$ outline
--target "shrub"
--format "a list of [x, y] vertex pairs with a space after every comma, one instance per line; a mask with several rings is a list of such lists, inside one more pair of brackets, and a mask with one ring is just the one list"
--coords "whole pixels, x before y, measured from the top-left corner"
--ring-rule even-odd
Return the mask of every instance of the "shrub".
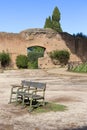
[[66, 65], [67, 64], [70, 57], [70, 53], [69, 52], [65, 50], [62, 50], [58, 51], [60, 50], [56, 50], [52, 52], [51, 51], [50, 56], [52, 60], [56, 60], [62, 65]]
[[18, 55], [16, 59], [16, 64], [18, 68], [27, 68], [28, 66], [28, 60], [27, 56], [23, 55]]
[[31, 69], [37, 69], [38, 67], [38, 62], [36, 61], [34, 62], [28, 62], [28, 68]]
[[2, 67], [6, 67], [10, 65], [11, 60], [10, 56], [8, 52], [4, 52], [4, 51], [0, 53], [0, 59], [1, 65]]

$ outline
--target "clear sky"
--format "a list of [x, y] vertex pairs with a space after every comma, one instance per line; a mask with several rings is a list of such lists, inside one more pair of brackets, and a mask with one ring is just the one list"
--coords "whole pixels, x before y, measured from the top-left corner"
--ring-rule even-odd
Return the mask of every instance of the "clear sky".
[[30, 28], [43, 28], [44, 26], [45, 20], [48, 16], [52, 16], [53, 9], [54, 9], [56, 5], [59, 9], [61, 14], [61, 21], [60, 21], [63, 31], [71, 34], [75, 33], [74, 34], [82, 32], [83, 34], [87, 35], [87, 0], [0, 0], [0, 32], [9, 32], [18, 33], [23, 30]]

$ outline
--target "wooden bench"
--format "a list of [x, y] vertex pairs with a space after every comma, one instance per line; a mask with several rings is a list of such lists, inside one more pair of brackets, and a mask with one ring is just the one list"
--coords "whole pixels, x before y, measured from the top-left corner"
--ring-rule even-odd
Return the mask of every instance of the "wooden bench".
[[[45, 103], [45, 97], [46, 83], [37, 82], [29, 81], [24, 81], [26, 80], [22, 81], [21, 85], [22, 83], [21, 87], [18, 88], [16, 92], [16, 104], [19, 100], [20, 98], [22, 100], [22, 104], [24, 107], [25, 103], [25, 99], [27, 99], [29, 102], [30, 106], [29, 110], [31, 111], [35, 106], [39, 107], [37, 106], [41, 104], [44, 105]], [[38, 100], [42, 100], [43, 101], [36, 104], [33, 104], [33, 101], [37, 102], [36, 101]], [[13, 93], [12, 91], [11, 93]]]
[[[27, 87], [23, 92], [19, 91], [17, 91], [17, 97], [21, 96], [22, 98], [22, 104], [24, 107], [25, 103], [25, 99], [27, 99], [28, 100], [30, 105], [29, 110], [30, 111], [35, 107], [39, 107], [37, 106], [41, 104], [44, 105], [45, 103], [45, 97], [46, 83], [34, 82], [30, 81], [29, 83], [29, 81], [25, 81], [25, 83], [27, 86]], [[34, 104], [33, 103], [34, 100], [35, 102], [36, 103], [37, 100], [42, 100], [42, 102], [39, 102], [36, 104]], [[16, 101], [18, 102], [18, 97]]]

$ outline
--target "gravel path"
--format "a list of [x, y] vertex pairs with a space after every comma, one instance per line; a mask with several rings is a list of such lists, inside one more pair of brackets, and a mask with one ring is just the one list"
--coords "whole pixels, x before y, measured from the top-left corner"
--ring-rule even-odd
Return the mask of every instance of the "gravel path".
[[[0, 130], [87, 130], [87, 75], [85, 74], [75, 74], [65, 71], [65, 69], [55, 69], [51, 70], [16, 70], [4, 71], [4, 73], [0, 73]], [[11, 85], [11, 84], [16, 83], [20, 83], [23, 79], [28, 80], [39, 81], [48, 83], [47, 84], [46, 95], [46, 101], [52, 101], [56, 103], [62, 104], [67, 106], [68, 109], [66, 111], [62, 112], [51, 112], [39, 114], [31, 114], [25, 109], [21, 109], [20, 105], [16, 106], [13, 104], [8, 104], [10, 95]]]

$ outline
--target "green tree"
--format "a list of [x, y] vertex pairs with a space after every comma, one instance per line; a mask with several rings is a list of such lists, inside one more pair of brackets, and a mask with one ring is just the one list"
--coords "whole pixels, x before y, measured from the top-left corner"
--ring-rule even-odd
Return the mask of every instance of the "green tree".
[[29, 51], [40, 52], [44, 53], [44, 48], [39, 46], [35, 46], [28, 48], [28, 51], [31, 50]]
[[61, 29], [60, 21], [61, 17], [60, 16], [60, 12], [58, 8], [59, 7], [55, 7], [53, 11], [52, 18], [50, 16], [46, 19], [45, 23], [44, 28], [51, 28], [56, 31], [58, 32], [62, 32], [62, 27]]
[[32, 51], [28, 53], [28, 68], [38, 68], [38, 58], [43, 57], [43, 53], [42, 52], [38, 52]]
[[59, 22], [60, 20], [60, 12], [58, 8], [59, 7], [55, 7], [53, 11], [52, 18], [53, 21], [55, 21]]
[[46, 19], [45, 23], [44, 28], [52, 28], [52, 21], [50, 16], [47, 18]]
[[58, 8], [59, 7], [55, 7], [53, 11], [52, 18], [52, 29], [56, 30], [58, 32], [62, 32], [62, 29], [60, 23], [60, 12]]

